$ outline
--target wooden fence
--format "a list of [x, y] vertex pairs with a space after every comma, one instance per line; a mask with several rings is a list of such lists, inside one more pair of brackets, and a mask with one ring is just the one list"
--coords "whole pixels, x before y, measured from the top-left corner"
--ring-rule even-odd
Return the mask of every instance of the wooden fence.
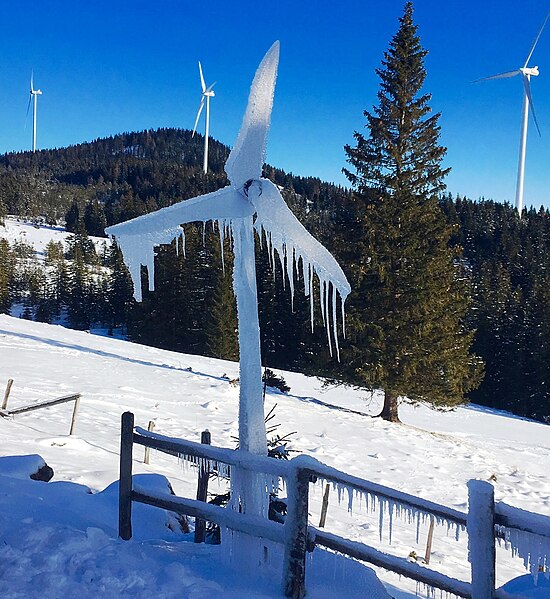
[[[33, 404], [19, 407], [11, 409], [7, 409], [7, 399], [9, 394], [9, 390], [7, 390], [4, 397], [4, 401], [0, 410], [0, 417], [8, 417], [17, 415], [40, 409], [48, 408], [57, 405], [74, 401], [74, 405], [71, 420], [69, 435], [73, 435], [75, 427], [77, 414], [79, 409], [80, 401], [80, 394], [73, 394]], [[10, 383], [8, 389], [12, 387]]]
[[[301, 599], [305, 596], [306, 555], [317, 545], [372, 564], [440, 590], [469, 599], [508, 599], [512, 596], [495, 589], [495, 538], [501, 535], [502, 528], [525, 532], [550, 541], [550, 517], [534, 514], [500, 503], [495, 504], [493, 487], [490, 483], [475, 480], [468, 483], [469, 501], [468, 514], [340, 472], [305, 456], [299, 456], [289, 461], [278, 460], [184, 440], [170, 438], [138, 428], [134, 429], [134, 415], [127, 411], [122, 417], [120, 464], [119, 536], [127, 541], [132, 535], [131, 513], [133, 501], [144, 503], [215, 523], [227, 528], [282, 544], [284, 548], [283, 575], [283, 587], [286, 598]], [[316, 528], [308, 523], [309, 485], [319, 479], [381, 499], [409, 510], [467, 529], [468, 533], [471, 568], [471, 581], [462, 581], [442, 574], [405, 559], [387, 554], [362, 543], [352, 541]], [[132, 449], [134, 443], [187, 459], [206, 460], [273, 476], [283, 478], [287, 486], [288, 502], [285, 523], [281, 524], [248, 514], [244, 514], [200, 501], [151, 492], [132, 486]]]

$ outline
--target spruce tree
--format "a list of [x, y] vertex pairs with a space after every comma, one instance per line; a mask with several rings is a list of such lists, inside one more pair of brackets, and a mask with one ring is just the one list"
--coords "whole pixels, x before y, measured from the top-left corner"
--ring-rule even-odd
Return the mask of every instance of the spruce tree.
[[351, 170], [343, 169], [355, 189], [350, 208], [355, 212], [352, 227], [345, 238], [357, 240], [352, 251], [359, 252], [352, 261], [352, 295], [349, 306], [351, 347], [348, 356], [355, 380], [368, 387], [383, 389], [385, 397], [381, 415], [385, 420], [398, 421], [398, 402], [405, 397], [413, 401], [423, 401], [439, 407], [456, 405], [464, 401], [465, 394], [479, 383], [481, 362], [469, 353], [473, 335], [462, 323], [469, 303], [456, 252], [448, 247], [452, 229], [447, 223], [438, 205], [438, 194], [444, 190], [443, 180], [448, 171], [440, 166], [446, 149], [439, 145], [439, 114], [430, 114], [430, 95], [422, 92], [426, 72], [423, 64], [427, 51], [422, 48], [413, 17], [413, 3], [408, 2], [399, 21], [399, 29], [391, 41], [377, 74], [381, 78], [377, 106], [365, 114], [369, 136], [355, 132], [356, 146], [345, 148]]

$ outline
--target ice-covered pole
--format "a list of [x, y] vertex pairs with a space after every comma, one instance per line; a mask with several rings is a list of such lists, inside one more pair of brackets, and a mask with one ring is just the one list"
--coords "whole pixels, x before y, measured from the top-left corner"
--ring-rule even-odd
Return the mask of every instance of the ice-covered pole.
[[494, 530], [494, 488], [489, 482], [478, 480], [469, 480], [468, 489], [469, 504], [467, 520], [468, 546], [469, 560], [471, 565], [472, 591], [471, 599], [489, 599], [494, 596], [495, 586], [495, 559], [496, 561]]

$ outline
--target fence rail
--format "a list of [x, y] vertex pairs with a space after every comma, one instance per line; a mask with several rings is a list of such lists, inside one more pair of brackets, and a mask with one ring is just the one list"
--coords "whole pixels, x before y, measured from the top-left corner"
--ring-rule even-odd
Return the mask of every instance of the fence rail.
[[[81, 394], [72, 394], [65, 396], [33, 404], [11, 409], [0, 409], [0, 417], [8, 417], [30, 412], [40, 409], [48, 408], [57, 405], [74, 401], [74, 406], [71, 421], [69, 435], [73, 434], [75, 429], [76, 419], [80, 403]], [[6, 397], [3, 405], [7, 404]]]
[[[493, 486], [483, 481], [469, 481], [469, 509], [467, 514], [442, 505], [349, 475], [324, 465], [306, 456], [299, 456], [287, 462], [184, 440], [171, 438], [137, 427], [134, 432], [134, 418], [132, 412], [122, 414], [120, 466], [119, 535], [124, 539], [131, 538], [131, 505], [133, 500], [216, 523], [227, 528], [283, 544], [285, 551], [283, 570], [283, 587], [286, 598], [301, 599], [305, 596], [306, 553], [318, 545], [394, 572], [430, 586], [469, 599], [507, 599], [512, 596], [495, 589], [495, 537], [499, 535], [498, 527], [510, 528], [550, 539], [550, 517], [532, 513], [501, 503], [495, 503]], [[313, 527], [308, 522], [309, 483], [320, 479], [383, 499], [468, 529], [469, 540], [477, 539], [470, 547], [472, 582], [458, 580], [404, 559], [381, 552], [365, 544], [349, 540]], [[134, 443], [187, 459], [207, 460], [250, 471], [268, 474], [285, 479], [288, 492], [288, 512], [284, 525], [260, 517], [241, 513], [194, 500], [132, 488], [132, 447]]]

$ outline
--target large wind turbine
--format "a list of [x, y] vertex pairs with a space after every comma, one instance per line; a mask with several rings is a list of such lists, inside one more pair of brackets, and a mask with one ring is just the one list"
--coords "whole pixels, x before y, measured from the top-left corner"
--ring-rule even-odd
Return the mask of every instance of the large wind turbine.
[[201, 100], [197, 114], [194, 126], [192, 137], [194, 136], [203, 107], [206, 103], [205, 130], [204, 155], [203, 168], [204, 173], [207, 173], [208, 167], [208, 147], [209, 129], [210, 107], [209, 109], [210, 98], [215, 96], [213, 89], [215, 82], [208, 87], [206, 86], [200, 61], [198, 62], [202, 94]]
[[523, 104], [518, 167], [516, 194], [516, 207], [520, 216], [523, 209], [523, 202], [524, 180], [526, 148], [529, 109], [530, 107], [535, 125], [540, 136], [540, 130], [535, 111], [531, 93], [530, 78], [539, 75], [538, 66], [528, 67], [529, 62], [549, 17], [550, 13], [548, 13], [534, 41], [523, 66], [516, 70], [502, 73], [477, 80], [482, 81], [504, 78], [510, 78], [521, 74], [523, 82], [524, 94]]
[[39, 89], [35, 90], [33, 86], [33, 73], [31, 70], [30, 87], [30, 95], [27, 110], [27, 117], [31, 105], [31, 101], [33, 101], [33, 153], [36, 152], [36, 137], [37, 115], [37, 99], [38, 95], [42, 95], [42, 91]]

